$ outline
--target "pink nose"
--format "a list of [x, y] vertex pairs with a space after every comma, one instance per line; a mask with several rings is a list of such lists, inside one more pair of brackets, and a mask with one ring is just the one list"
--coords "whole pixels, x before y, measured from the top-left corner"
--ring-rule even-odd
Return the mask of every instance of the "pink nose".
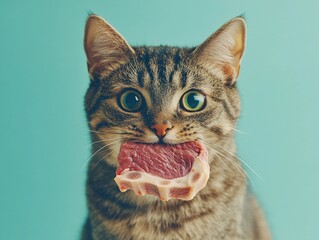
[[169, 123], [164, 123], [162, 124], [155, 124], [151, 126], [151, 130], [152, 129], [156, 132], [157, 136], [162, 137], [164, 137], [166, 135], [167, 131], [171, 129], [172, 127], [173, 126]]

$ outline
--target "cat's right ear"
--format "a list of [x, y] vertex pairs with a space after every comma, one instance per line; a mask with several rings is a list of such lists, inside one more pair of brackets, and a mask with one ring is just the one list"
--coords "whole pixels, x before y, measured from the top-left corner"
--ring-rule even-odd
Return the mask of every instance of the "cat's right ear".
[[85, 29], [84, 46], [87, 58], [88, 69], [91, 79], [99, 78], [107, 76], [110, 72], [117, 68], [122, 64], [126, 63], [131, 55], [134, 54], [134, 50], [120, 34], [108, 23], [102, 18], [96, 15], [90, 15], [87, 20]]
[[225, 24], [219, 29], [202, 44], [194, 50], [193, 55], [196, 62], [208, 71], [220, 79], [223, 80], [226, 85], [231, 86], [235, 83], [239, 74], [241, 60], [245, 49], [246, 37], [246, 24], [244, 18], [240, 17], [237, 17]]

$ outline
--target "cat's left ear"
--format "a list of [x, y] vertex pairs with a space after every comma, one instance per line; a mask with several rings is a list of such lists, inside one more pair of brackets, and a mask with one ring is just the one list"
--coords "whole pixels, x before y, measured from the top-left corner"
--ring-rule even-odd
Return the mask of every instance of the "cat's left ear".
[[84, 45], [87, 58], [88, 70], [92, 80], [94, 76], [101, 77], [106, 76], [112, 71], [128, 61], [129, 57], [135, 54], [133, 49], [121, 35], [120, 33], [116, 31], [113, 27], [102, 18], [96, 15], [90, 15], [86, 23], [84, 41]]
[[193, 57], [197, 64], [201, 65], [203, 67], [209, 72], [215, 76], [223, 80], [225, 84], [229, 86], [233, 85], [236, 81], [239, 74], [241, 60], [244, 52], [246, 39], [246, 25], [245, 21], [242, 17], [238, 17], [233, 19], [225, 24], [212, 35], [202, 44], [194, 50]]

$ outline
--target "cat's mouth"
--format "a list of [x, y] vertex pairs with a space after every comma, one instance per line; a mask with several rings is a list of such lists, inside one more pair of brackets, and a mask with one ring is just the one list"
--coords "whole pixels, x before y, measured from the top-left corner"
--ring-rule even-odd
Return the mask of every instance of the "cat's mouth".
[[117, 184], [122, 192], [131, 189], [138, 195], [142, 195], [149, 194], [157, 196], [162, 200], [167, 200], [174, 198], [185, 200], [191, 200], [206, 184], [209, 176], [208, 153], [205, 147], [199, 141], [191, 141], [183, 143], [171, 145], [165, 144], [151, 144], [128, 142], [122, 144], [118, 157], [118, 167], [115, 180]]

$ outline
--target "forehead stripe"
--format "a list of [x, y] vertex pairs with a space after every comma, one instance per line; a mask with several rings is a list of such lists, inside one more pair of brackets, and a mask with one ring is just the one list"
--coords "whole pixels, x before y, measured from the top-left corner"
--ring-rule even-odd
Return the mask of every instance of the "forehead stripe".
[[144, 63], [145, 66], [151, 80], [152, 82], [154, 79], [154, 75], [152, 70], [150, 66], [150, 57], [149, 52], [147, 48], [145, 48]]
[[174, 63], [174, 65], [173, 69], [170, 74], [169, 77], [169, 81], [171, 84], [173, 80], [173, 76], [180, 64], [181, 59], [180, 55], [180, 51], [181, 50], [177, 49], [175, 55], [173, 59]]
[[160, 49], [158, 53], [157, 65], [158, 73], [158, 79], [161, 83], [165, 83], [167, 81], [166, 76], [166, 68], [167, 60], [166, 53], [165, 49]]
[[180, 78], [181, 82], [181, 87], [184, 88], [186, 86], [187, 82], [187, 71], [186, 70], [182, 70], [181, 75], [181, 80]]
[[137, 75], [138, 84], [140, 87], [144, 87], [144, 71], [142, 70], [138, 70]]

